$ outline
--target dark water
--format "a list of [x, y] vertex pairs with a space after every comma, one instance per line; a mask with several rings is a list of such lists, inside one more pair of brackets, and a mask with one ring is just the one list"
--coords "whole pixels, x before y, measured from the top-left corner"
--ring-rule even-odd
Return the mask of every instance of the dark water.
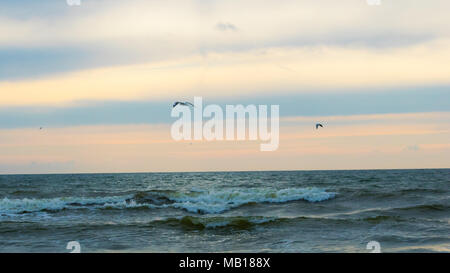
[[0, 176], [0, 252], [68, 252], [66, 246], [69, 241], [79, 241], [82, 252], [120, 251], [125, 252], [349, 252], [370, 252], [365, 247], [370, 240], [380, 242], [382, 252], [420, 252], [439, 251], [450, 252], [450, 169], [434, 170], [315, 171], [183, 173], [116, 174], [28, 175]]

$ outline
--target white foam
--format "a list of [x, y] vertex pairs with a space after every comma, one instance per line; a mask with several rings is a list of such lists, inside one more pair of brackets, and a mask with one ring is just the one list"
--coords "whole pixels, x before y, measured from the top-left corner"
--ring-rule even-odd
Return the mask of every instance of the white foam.
[[311, 202], [317, 202], [326, 200], [334, 197], [335, 193], [326, 191], [319, 188], [290, 188], [278, 190], [267, 188], [234, 188], [230, 189], [213, 190], [195, 194], [182, 194], [178, 193], [166, 197], [176, 202], [170, 206], [177, 208], [182, 208], [195, 213], [203, 212], [204, 213], [218, 213], [249, 203], [280, 203], [298, 200], [303, 200]]
[[91, 209], [113, 208], [119, 209], [145, 207], [152, 208], [164, 208], [171, 207], [185, 210], [196, 213], [219, 213], [250, 203], [280, 203], [298, 200], [303, 200], [311, 202], [317, 202], [326, 200], [334, 197], [335, 193], [331, 192], [327, 192], [323, 189], [317, 188], [289, 188], [280, 190], [268, 188], [231, 188], [225, 189], [169, 193], [158, 193], [174, 202], [170, 204], [155, 205], [148, 203], [139, 203], [130, 196], [90, 197], [63, 197], [48, 199], [10, 199], [6, 198], [0, 199], [0, 214], [12, 214], [45, 211], [57, 211], [65, 209], [78, 209], [82, 208]]
[[0, 200], [0, 213], [8, 214], [13, 213], [36, 212], [45, 210], [52, 211], [56, 211], [64, 209], [76, 209], [90, 207], [102, 207], [108, 204], [114, 204], [119, 206], [126, 201], [125, 197], [112, 196], [110, 197], [94, 197], [90, 198], [82, 197], [64, 197], [48, 199], [31, 199], [27, 198], [21, 199], [12, 199], [4, 198]]

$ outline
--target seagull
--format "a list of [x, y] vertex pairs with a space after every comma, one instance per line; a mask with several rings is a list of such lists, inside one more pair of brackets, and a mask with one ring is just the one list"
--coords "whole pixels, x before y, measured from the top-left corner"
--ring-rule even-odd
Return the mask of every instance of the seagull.
[[323, 129], [323, 125], [319, 123], [318, 122], [315, 126], [317, 130], [319, 128], [317, 127], [322, 127]]
[[190, 106], [195, 107], [192, 103], [188, 102], [182, 102], [178, 101], [173, 104], [173, 108], [177, 106], [178, 105], [186, 106]]
[[43, 128], [44, 127], [40, 127], [39, 130], [42, 130]]

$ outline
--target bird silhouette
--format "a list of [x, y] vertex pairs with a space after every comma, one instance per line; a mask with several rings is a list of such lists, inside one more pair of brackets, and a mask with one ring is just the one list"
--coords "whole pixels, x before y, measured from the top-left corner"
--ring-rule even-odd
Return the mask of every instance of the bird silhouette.
[[320, 126], [321, 127], [323, 128], [323, 125], [319, 123], [318, 122], [315, 126], [317, 130]]

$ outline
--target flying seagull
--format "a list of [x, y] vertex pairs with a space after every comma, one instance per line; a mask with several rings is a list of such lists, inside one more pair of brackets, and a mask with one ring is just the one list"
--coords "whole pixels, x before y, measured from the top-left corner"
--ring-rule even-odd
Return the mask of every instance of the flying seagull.
[[317, 130], [320, 126], [321, 127], [323, 128], [323, 125], [319, 123], [318, 122], [315, 126]]
[[194, 105], [192, 103], [188, 102], [182, 102], [178, 101], [173, 104], [173, 108], [177, 106], [178, 105], [186, 106], [190, 106], [194, 107]]

